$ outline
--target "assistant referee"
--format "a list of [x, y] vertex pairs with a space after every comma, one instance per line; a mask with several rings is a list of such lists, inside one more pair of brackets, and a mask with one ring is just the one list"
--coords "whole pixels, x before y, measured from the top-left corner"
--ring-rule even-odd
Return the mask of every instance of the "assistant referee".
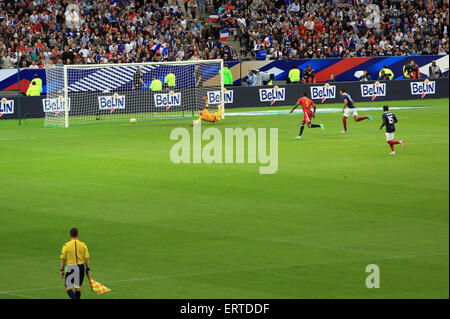
[[[60, 273], [62, 278], [65, 278], [65, 285], [68, 296], [72, 299], [80, 299], [81, 295], [81, 288], [83, 281], [85, 272], [89, 279], [90, 276], [89, 267], [90, 265], [88, 248], [86, 244], [78, 240], [79, 233], [77, 228], [72, 228], [69, 233], [71, 240], [64, 244], [60, 257], [61, 261]], [[64, 267], [67, 265], [66, 271], [64, 273]], [[73, 290], [75, 287], [75, 293]]]

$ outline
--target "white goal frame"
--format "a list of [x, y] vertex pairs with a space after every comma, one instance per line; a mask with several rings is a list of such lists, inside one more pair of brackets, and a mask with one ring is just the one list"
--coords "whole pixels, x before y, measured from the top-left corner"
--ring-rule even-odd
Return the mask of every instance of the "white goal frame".
[[64, 123], [64, 127], [68, 128], [70, 124], [69, 111], [69, 96], [68, 73], [68, 69], [84, 69], [97, 68], [120, 67], [127, 67], [125, 66], [134, 67], [157, 65], [194, 65], [198, 64], [219, 63], [220, 65], [219, 75], [220, 79], [220, 87], [221, 101], [220, 105], [222, 108], [222, 119], [226, 118], [225, 117], [225, 105], [224, 94], [225, 90], [224, 81], [224, 76], [223, 71], [224, 63], [223, 59], [215, 59], [211, 60], [197, 60], [181, 61], [159, 62], [132, 63], [108, 64], [90, 64], [68, 65], [64, 65], [63, 70], [63, 74], [64, 78], [63, 81], [64, 85], [63, 94], [65, 115]]

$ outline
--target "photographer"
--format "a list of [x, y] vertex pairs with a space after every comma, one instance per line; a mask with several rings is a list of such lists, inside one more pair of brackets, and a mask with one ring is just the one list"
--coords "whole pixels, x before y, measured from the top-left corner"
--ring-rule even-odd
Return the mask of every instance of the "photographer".
[[254, 86], [254, 82], [256, 75], [256, 71], [254, 70], [249, 69], [247, 74], [242, 80], [243, 82], [247, 82], [248, 86]]
[[364, 70], [362, 75], [358, 78], [360, 82], [361, 81], [370, 81], [371, 79], [371, 77], [369, 73], [368, 74], [368, 70]]

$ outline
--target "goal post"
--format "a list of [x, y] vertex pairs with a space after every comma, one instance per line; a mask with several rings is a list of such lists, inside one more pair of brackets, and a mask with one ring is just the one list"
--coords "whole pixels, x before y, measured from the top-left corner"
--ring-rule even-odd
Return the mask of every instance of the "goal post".
[[225, 98], [224, 93], [225, 95], [224, 80], [224, 71], [223, 73], [224, 64], [222, 58], [220, 61], [220, 82], [221, 84], [220, 95], [221, 93], [220, 98], [222, 102], [222, 119], [226, 118], [225, 117]]
[[200, 60], [173, 62], [156, 62], [144, 63], [68, 65], [46, 69], [47, 95], [44, 100], [45, 126], [68, 127], [74, 124], [80, 124], [129, 121], [132, 117], [138, 120], [173, 119], [197, 116], [196, 111], [199, 107], [205, 105], [204, 96], [208, 99], [210, 111], [215, 112], [221, 104], [224, 113], [224, 89], [223, 60]]

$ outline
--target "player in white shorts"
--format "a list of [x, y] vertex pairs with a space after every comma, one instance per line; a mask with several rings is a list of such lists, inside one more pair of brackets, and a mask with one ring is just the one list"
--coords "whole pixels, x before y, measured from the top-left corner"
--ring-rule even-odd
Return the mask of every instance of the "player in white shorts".
[[382, 124], [380, 127], [380, 131], [385, 125], [386, 129], [386, 140], [390, 147], [391, 151], [390, 155], [395, 155], [394, 146], [396, 144], [401, 144], [404, 149], [405, 147], [405, 142], [402, 140], [398, 141], [394, 140], [395, 134], [395, 125], [398, 121], [396, 117], [393, 113], [389, 112], [389, 108], [386, 104], [383, 108], [384, 112], [382, 116]]
[[342, 88], [341, 90], [340, 88], [340, 93], [344, 101], [343, 114], [343, 123], [344, 129], [345, 130], [340, 133], [348, 133], [347, 126], [347, 118], [351, 116], [354, 118], [355, 122], [358, 122], [366, 119], [373, 120], [373, 118], [369, 115], [362, 117], [358, 117], [357, 111], [353, 101], [350, 95], [346, 92], [344, 88]]

